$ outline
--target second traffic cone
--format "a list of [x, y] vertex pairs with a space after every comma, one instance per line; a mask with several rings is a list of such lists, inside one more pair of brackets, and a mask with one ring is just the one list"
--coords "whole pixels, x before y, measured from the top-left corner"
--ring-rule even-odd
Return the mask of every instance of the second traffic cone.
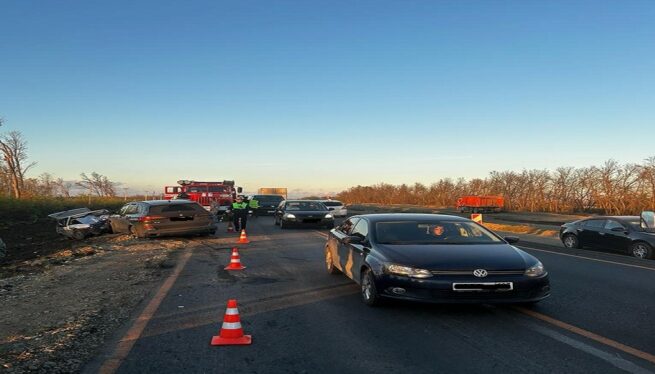
[[232, 249], [230, 264], [223, 269], [226, 270], [239, 270], [246, 269], [244, 268], [246, 267], [241, 264], [239, 254], [237, 249], [236, 247]]
[[240, 237], [237, 243], [240, 244], [248, 244], [249, 242], [248, 238], [247, 237], [245, 229], [244, 228], [241, 232]]
[[243, 329], [240, 322], [240, 318], [237, 306], [237, 302], [234, 298], [228, 301], [228, 302], [222, 326], [218, 336], [212, 336], [211, 345], [249, 345], [252, 341], [251, 335], [244, 335]]

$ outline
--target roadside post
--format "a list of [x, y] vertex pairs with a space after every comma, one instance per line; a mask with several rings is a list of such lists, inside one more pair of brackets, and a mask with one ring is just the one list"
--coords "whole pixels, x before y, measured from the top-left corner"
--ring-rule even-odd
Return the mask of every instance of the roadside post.
[[482, 214], [478, 213], [475, 213], [471, 214], [471, 220], [477, 223], [481, 224], [483, 223]]

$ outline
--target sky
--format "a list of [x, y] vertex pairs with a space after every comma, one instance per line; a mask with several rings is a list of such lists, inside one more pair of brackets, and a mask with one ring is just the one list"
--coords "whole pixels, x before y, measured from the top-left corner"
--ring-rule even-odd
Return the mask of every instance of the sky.
[[445, 1], [246, 1], [6, 1], [0, 2], [0, 115], [5, 123], [0, 131], [20, 130], [28, 143], [30, 160], [38, 162], [28, 176], [47, 172], [67, 180], [79, 179], [79, 173], [97, 172], [135, 191], [158, 191], [178, 180], [234, 180], [248, 192], [261, 187], [286, 187], [297, 194], [334, 193], [352, 186], [380, 183], [431, 183], [441, 178], [485, 178], [492, 170], [554, 169], [561, 166], [585, 167], [613, 159], [623, 163], [639, 162], [655, 153], [655, 1], [471, 1], [461, 0]]

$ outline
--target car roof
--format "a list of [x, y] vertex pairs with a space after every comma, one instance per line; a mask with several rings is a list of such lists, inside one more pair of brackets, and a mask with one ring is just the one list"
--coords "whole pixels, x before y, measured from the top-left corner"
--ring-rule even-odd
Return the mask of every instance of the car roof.
[[138, 203], [140, 203], [146, 204], [151, 206], [172, 205], [193, 204], [197, 204], [195, 201], [183, 199], [177, 199], [173, 200], [153, 200], [141, 201]]
[[415, 213], [379, 213], [375, 214], [366, 214], [353, 216], [349, 218], [366, 218], [372, 223], [388, 221], [429, 221], [440, 220], [459, 221], [466, 222], [470, 221], [469, 219], [453, 215], [437, 214]]
[[598, 216], [594, 217], [590, 217], [585, 219], [583, 219], [583, 221], [595, 219], [614, 219], [626, 221], [637, 220], [641, 219], [640, 218], [639, 216]]

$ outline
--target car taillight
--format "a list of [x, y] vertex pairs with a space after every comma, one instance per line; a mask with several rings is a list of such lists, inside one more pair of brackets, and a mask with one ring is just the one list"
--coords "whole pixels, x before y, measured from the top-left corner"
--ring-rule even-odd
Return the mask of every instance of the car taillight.
[[162, 216], [142, 216], [144, 217], [139, 217], [138, 221], [140, 222], [144, 222], [161, 219], [162, 219], [166, 218]]

